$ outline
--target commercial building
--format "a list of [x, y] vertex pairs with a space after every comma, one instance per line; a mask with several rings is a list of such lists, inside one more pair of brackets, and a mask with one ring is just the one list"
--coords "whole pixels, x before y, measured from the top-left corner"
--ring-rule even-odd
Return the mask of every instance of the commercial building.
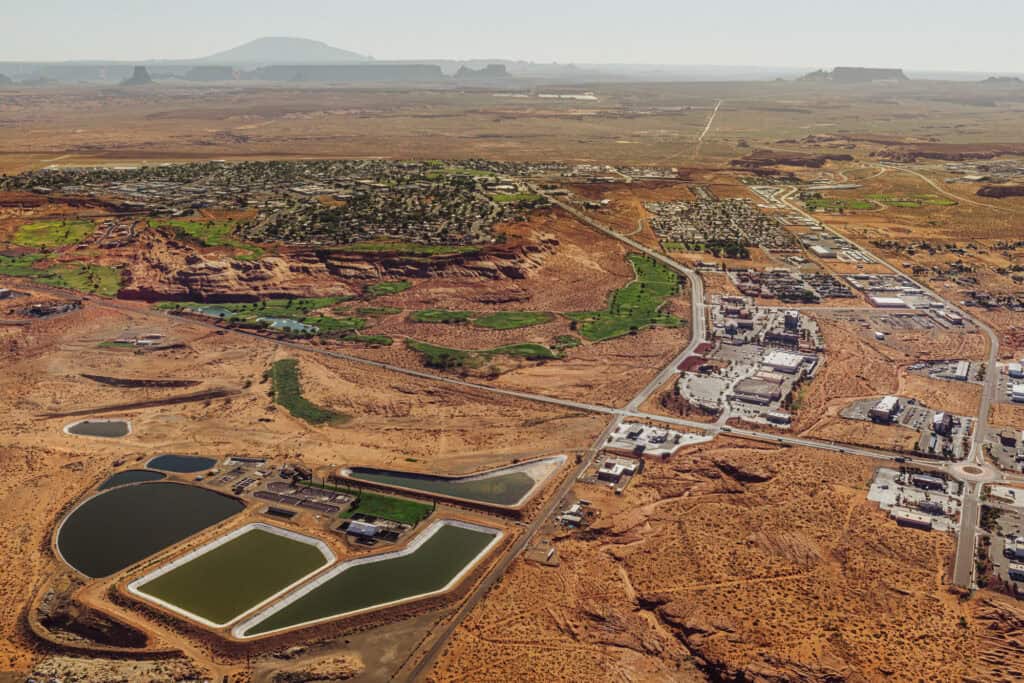
[[932, 516], [903, 507], [893, 507], [890, 512], [893, 519], [895, 519], [900, 526], [916, 528], [928, 531], [932, 530]]
[[1008, 574], [1010, 579], [1014, 581], [1024, 581], [1024, 564], [1012, 562], [1008, 564]]
[[906, 302], [901, 297], [887, 296], [882, 296], [870, 295], [867, 300], [874, 306], [882, 308], [906, 308], [907, 306]]
[[929, 490], [946, 491], [946, 481], [940, 477], [932, 475], [919, 473], [911, 476], [911, 483], [915, 486], [922, 489]]
[[795, 354], [779, 351], [771, 351], [765, 357], [762, 364], [775, 370], [789, 374], [795, 374], [800, 368], [804, 361], [803, 356]]
[[1013, 402], [1024, 403], [1024, 384], [1014, 384], [1011, 390], [1011, 398]]
[[939, 435], [948, 436], [952, 433], [953, 425], [952, 415], [945, 412], [938, 412], [933, 415], [932, 426], [932, 431]]
[[961, 381], [967, 381], [969, 375], [970, 365], [969, 361], [959, 361], [956, 366], [955, 370], [951, 373], [950, 378]]
[[759, 405], [768, 405], [773, 402], [781, 399], [781, 385], [777, 382], [762, 379], [746, 378], [739, 381], [734, 388], [734, 396], [738, 400]]
[[1019, 561], [1024, 560], [1024, 538], [1009, 538], [1005, 540], [1004, 549], [1004, 555], [1012, 560]]
[[892, 421], [895, 416], [899, 411], [901, 406], [900, 399], [896, 396], [885, 396], [869, 410], [869, 417], [874, 421], [887, 423]]
[[1019, 379], [1024, 378], [1024, 366], [1018, 363], [1011, 363], [1008, 367], [1008, 373], [1011, 378]]
[[597, 478], [602, 481], [618, 483], [623, 476], [633, 476], [637, 471], [640, 465], [639, 461], [627, 458], [613, 458], [609, 457], [603, 462], [597, 473]]
[[837, 256], [833, 250], [822, 245], [812, 245], [809, 250], [817, 257], [825, 259], [832, 259]]

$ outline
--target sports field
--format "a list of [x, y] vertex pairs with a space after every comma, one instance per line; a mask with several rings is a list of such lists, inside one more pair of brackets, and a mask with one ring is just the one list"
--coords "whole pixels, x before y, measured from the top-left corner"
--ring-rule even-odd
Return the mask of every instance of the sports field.
[[248, 530], [227, 542], [205, 551], [182, 564], [136, 587], [139, 592], [158, 599], [216, 625], [226, 624], [258, 604], [326, 564], [328, 560], [317, 546], [256, 527]]

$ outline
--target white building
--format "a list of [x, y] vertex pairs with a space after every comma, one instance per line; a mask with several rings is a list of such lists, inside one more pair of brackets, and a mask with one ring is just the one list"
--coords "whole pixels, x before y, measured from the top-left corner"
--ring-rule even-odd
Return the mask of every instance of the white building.
[[777, 371], [789, 374], [795, 374], [800, 368], [804, 361], [803, 356], [786, 352], [773, 350], [767, 354], [762, 362], [762, 364]]
[[901, 297], [869, 295], [868, 298], [869, 302], [874, 306], [882, 308], [906, 308], [907, 306], [906, 302]]
[[834, 251], [822, 245], [814, 245], [809, 248], [812, 253], [820, 258], [827, 259], [832, 259], [836, 257], [836, 255]]
[[1011, 363], [1008, 367], [1008, 373], [1011, 378], [1018, 378], [1016, 379], [1024, 378], [1024, 367], [1019, 363]]
[[892, 420], [894, 416], [898, 413], [900, 406], [900, 402], [899, 397], [890, 395], [883, 398], [870, 409], [869, 416], [873, 419], [887, 422]]
[[1024, 384], [1014, 384], [1011, 390], [1011, 398], [1013, 402], [1024, 403]]

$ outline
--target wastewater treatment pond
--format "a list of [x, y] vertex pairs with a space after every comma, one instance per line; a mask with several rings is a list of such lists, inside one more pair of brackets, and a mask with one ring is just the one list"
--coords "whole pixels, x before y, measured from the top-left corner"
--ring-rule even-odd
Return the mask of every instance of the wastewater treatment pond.
[[65, 432], [74, 435], [99, 437], [108, 438], [119, 438], [127, 435], [130, 431], [130, 423], [125, 420], [120, 420], [113, 419], [109, 420], [83, 420], [70, 424], [65, 427]]
[[217, 464], [217, 460], [212, 458], [199, 456], [166, 454], [155, 457], [146, 464], [147, 468], [175, 473], [195, 473], [210, 469]]
[[465, 477], [446, 477], [407, 472], [358, 467], [349, 468], [346, 473], [351, 479], [421, 491], [457, 498], [505, 506], [514, 506], [523, 501], [539, 482], [547, 478], [564, 460], [564, 455], [526, 463], [519, 464]]
[[166, 475], [161, 473], [148, 470], [126, 470], [113, 475], [103, 482], [97, 489], [102, 491], [124, 485], [164, 479]]
[[488, 527], [446, 520], [433, 524], [403, 550], [344, 562], [236, 627], [232, 633], [237, 637], [253, 637], [296, 626], [337, 617], [362, 610], [381, 607], [394, 602], [440, 592], [454, 584], [461, 574], [499, 540], [502, 532]]
[[154, 482], [109, 489], [86, 500], [68, 515], [58, 530], [57, 547], [64, 560], [75, 569], [92, 578], [104, 577], [121, 570], [195, 533], [231, 517], [245, 508], [242, 502], [209, 490], [181, 484]]
[[152, 599], [173, 610], [215, 627], [223, 626], [275, 595], [280, 593], [334, 560], [334, 556], [325, 544], [314, 539], [266, 524], [254, 523], [241, 528], [200, 548], [130, 584], [129, 589], [132, 593]]

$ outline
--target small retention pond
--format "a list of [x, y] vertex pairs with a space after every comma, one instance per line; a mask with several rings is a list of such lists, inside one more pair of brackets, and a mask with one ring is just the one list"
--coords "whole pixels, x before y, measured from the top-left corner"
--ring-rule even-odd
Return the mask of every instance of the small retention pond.
[[155, 481], [163, 479], [166, 475], [161, 473], [147, 470], [126, 470], [113, 475], [103, 482], [97, 489], [101, 491], [123, 485], [151, 481]]
[[127, 420], [113, 419], [108, 420], [98, 419], [93, 419], [89, 420], [83, 420], [67, 425], [63, 430], [69, 434], [109, 438], [119, 438], [125, 436], [130, 433], [130, 424]]
[[207, 457], [184, 455], [165, 454], [155, 457], [146, 464], [147, 468], [175, 473], [192, 473], [204, 471], [212, 468], [217, 463], [216, 459]]
[[63, 559], [74, 568], [92, 578], [108, 576], [241, 511], [245, 507], [242, 502], [209, 490], [181, 484], [165, 483], [147, 483], [109, 489], [85, 501], [69, 514], [58, 529], [57, 548]]
[[360, 611], [379, 608], [401, 601], [445, 591], [454, 585], [463, 574], [501, 538], [502, 532], [493, 528], [449, 520], [434, 523], [402, 550], [343, 562], [320, 577], [238, 625], [231, 633], [238, 638], [254, 637], [297, 626], [335, 618]]
[[465, 477], [445, 477], [406, 472], [357, 467], [347, 469], [343, 473], [351, 479], [387, 485], [502, 506], [515, 506], [525, 500], [537, 484], [543, 481], [565, 461], [565, 455], [519, 464]]

